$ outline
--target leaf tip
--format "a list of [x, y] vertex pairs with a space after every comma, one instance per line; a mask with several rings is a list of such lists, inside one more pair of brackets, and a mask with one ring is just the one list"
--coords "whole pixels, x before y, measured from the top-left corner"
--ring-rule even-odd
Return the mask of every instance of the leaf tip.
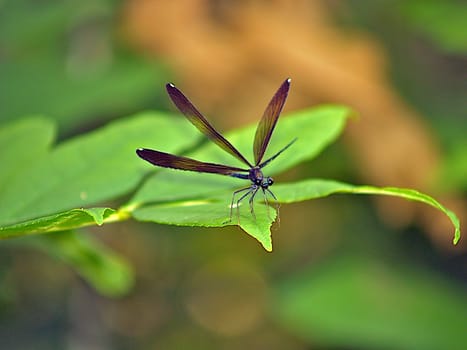
[[272, 252], [273, 249], [272, 244], [272, 240], [270, 238], [266, 241], [262, 241], [264, 240], [260, 241], [260, 242], [264, 249], [268, 252]]
[[461, 236], [460, 229], [457, 229], [456, 227], [456, 229], [453, 240], [453, 245], [457, 245], [459, 241]]

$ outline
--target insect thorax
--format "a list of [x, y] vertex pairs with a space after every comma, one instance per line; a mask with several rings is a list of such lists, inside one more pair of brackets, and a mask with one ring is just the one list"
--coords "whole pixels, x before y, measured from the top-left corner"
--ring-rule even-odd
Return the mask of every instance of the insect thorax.
[[257, 167], [254, 167], [250, 169], [249, 174], [249, 179], [251, 180], [252, 184], [261, 187], [265, 189], [269, 187], [269, 186], [273, 184], [273, 179], [270, 177], [264, 177], [261, 168]]

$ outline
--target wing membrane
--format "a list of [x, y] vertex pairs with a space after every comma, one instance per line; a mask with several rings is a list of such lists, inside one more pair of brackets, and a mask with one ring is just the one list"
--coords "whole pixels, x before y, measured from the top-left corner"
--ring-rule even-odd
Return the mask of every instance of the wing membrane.
[[237, 174], [239, 172], [248, 172], [248, 170], [229, 166], [212, 163], [202, 162], [189, 158], [170, 154], [150, 149], [139, 148], [136, 152], [138, 156], [154, 165], [169, 168], [191, 171], [229, 175]]
[[255, 160], [255, 164], [256, 166], [260, 164], [270, 140], [271, 136], [276, 124], [281, 111], [285, 103], [289, 90], [291, 79], [289, 78], [284, 81], [275, 94], [268, 105], [257, 128], [255, 136], [253, 149]]
[[181, 91], [176, 88], [173, 84], [170, 83], [166, 85], [167, 92], [175, 105], [187, 118], [194, 126], [210, 139], [227, 152], [250, 167], [252, 167], [251, 163], [227, 140], [218, 132], [214, 128], [204, 117], [188, 99]]

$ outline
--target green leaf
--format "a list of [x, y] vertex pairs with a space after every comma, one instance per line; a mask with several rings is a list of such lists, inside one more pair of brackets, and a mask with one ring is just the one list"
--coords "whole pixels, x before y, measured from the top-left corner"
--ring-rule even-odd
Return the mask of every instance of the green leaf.
[[278, 323], [294, 334], [316, 345], [320, 344], [326, 347], [365, 349], [385, 348], [400, 349], [463, 349], [467, 341], [467, 332], [465, 332], [465, 315], [467, 315], [467, 301], [462, 288], [445, 279], [411, 267], [409, 265], [399, 266], [395, 262], [385, 265], [374, 260], [361, 257], [349, 257], [324, 266], [318, 269], [307, 269], [280, 285], [273, 294], [269, 308]]
[[[273, 190], [280, 203], [291, 203], [326, 197], [332, 194], [370, 194], [392, 196], [425, 203], [443, 212], [451, 221], [455, 229], [453, 243], [457, 244], [460, 238], [460, 222], [456, 215], [431, 197], [415, 190], [389, 187], [380, 188], [371, 186], [358, 186], [330, 180], [311, 179], [293, 183], [275, 184]], [[156, 203], [135, 209], [132, 215], [138, 220], [177, 225], [193, 226], [218, 227], [235, 224], [236, 213], [234, 209], [232, 222], [229, 222], [229, 217], [231, 198], [231, 191], [223, 191], [210, 199], [198, 200], [186, 200]], [[249, 210], [242, 209], [246, 202], [240, 204], [240, 227], [246, 232], [259, 241], [267, 251], [272, 251], [272, 246], [270, 228], [276, 216], [275, 210], [268, 207], [260, 204], [261, 196], [255, 202], [256, 221], [252, 216]]]
[[433, 198], [427, 195], [411, 189], [398, 188], [392, 187], [385, 187], [381, 188], [370, 186], [357, 186], [330, 180], [309, 179], [300, 182], [285, 184], [279, 184], [274, 187], [274, 191], [280, 203], [289, 203], [324, 197], [338, 193], [361, 194], [372, 194], [398, 197], [427, 204], [443, 212], [449, 219], [453, 225], [455, 230], [454, 234], [453, 243], [456, 245], [460, 238], [460, 222], [456, 215], [438, 202]]
[[[135, 155], [135, 150], [139, 147], [152, 147], [170, 152], [177, 152], [191, 145], [198, 136], [196, 131], [183, 119], [159, 113], [148, 112], [129, 118], [111, 123], [107, 126], [85, 135], [74, 138], [59, 145], [38, 161], [27, 164], [19, 171], [10, 176], [8, 182], [3, 188], [0, 194], [0, 225], [4, 226], [58, 213], [76, 208], [91, 206], [106, 200], [112, 199], [127, 193], [135, 188], [144, 176], [151, 168]], [[23, 158], [27, 152], [36, 147], [34, 143], [27, 143], [28, 147], [13, 148], [9, 147], [3, 150], [8, 158], [12, 159], [16, 156]], [[35, 131], [31, 130], [23, 135], [34, 141]]]
[[32, 245], [40, 249], [71, 266], [91, 285], [103, 295], [115, 297], [127, 293], [132, 286], [134, 281], [133, 273], [131, 268], [125, 259], [107, 248], [94, 239], [88, 236], [67, 231], [37, 237], [33, 240], [29, 240]]
[[[224, 176], [169, 170], [163, 170], [158, 172], [147, 181], [131, 200], [128, 205], [129, 208], [137, 208], [133, 214], [136, 219], [176, 225], [218, 227], [229, 221], [230, 207], [232, 196], [232, 188], [250, 186], [243, 180]], [[284, 171], [299, 163], [314, 157], [339, 136], [351, 112], [348, 108], [340, 106], [323, 106], [318, 108], [297, 112], [280, 119], [264, 159], [269, 158], [297, 136], [297, 141], [282, 155], [263, 170], [266, 176]], [[273, 208], [269, 208], [270, 215], [267, 215], [267, 206], [255, 205], [256, 221], [248, 210], [240, 210], [240, 227], [260, 242], [268, 250], [272, 250], [270, 227], [276, 214]], [[240, 162], [210, 143], [188, 156], [199, 160], [244, 167]], [[254, 134], [257, 125], [252, 125], [246, 128], [226, 134], [227, 138], [245, 155], [251, 154]], [[262, 196], [259, 192], [257, 202], [261, 201]], [[236, 219], [228, 224], [237, 224]]]
[[[255, 204], [254, 211], [256, 219], [252, 216], [249, 210], [232, 210], [232, 218], [230, 218], [230, 196], [227, 195], [216, 200], [200, 200], [166, 203], [150, 205], [138, 208], [133, 213], [133, 217], [141, 221], [150, 221], [162, 224], [169, 224], [183, 226], [220, 227], [231, 225], [238, 225], [246, 232], [260, 242], [267, 251], [272, 251], [272, 244], [270, 232], [270, 228], [276, 216], [276, 211], [272, 208], [263, 205]], [[242, 202], [239, 206], [243, 206], [246, 202]]]
[[109, 208], [91, 208], [89, 209], [74, 209], [67, 211], [26, 221], [16, 224], [0, 227], [0, 239], [10, 238], [20, 236], [50, 232], [63, 231], [97, 224], [101, 226], [104, 222], [120, 221], [125, 219], [129, 216], [123, 212], [118, 212]]
[[0, 128], [0, 162], [2, 169], [0, 172], [0, 194], [18, 174], [24, 171], [33, 163], [40, 161], [46, 155], [55, 135], [55, 126], [50, 120], [40, 117], [31, 117], [10, 124]]
[[[64, 230], [106, 222], [125, 220], [130, 214], [139, 220], [178, 225], [216, 227], [236, 224], [256, 239], [268, 250], [272, 249], [270, 228], [276, 216], [275, 209], [261, 204], [266, 199], [260, 191], [255, 201], [256, 219], [251, 213], [246, 200], [230, 215], [233, 189], [247, 185], [244, 180], [225, 176], [160, 169], [140, 160], [134, 153], [137, 147], [148, 147], [180, 154], [197, 140], [198, 132], [185, 120], [156, 113], [146, 113], [124, 120], [115, 122], [99, 130], [63, 143], [48, 153], [46, 151], [51, 139], [52, 129], [44, 120], [29, 120], [7, 127], [0, 135], [0, 145], [5, 145], [5, 152], [1, 157], [9, 167], [4, 177], [0, 200], [0, 238], [36, 233]], [[264, 170], [265, 177], [283, 171], [302, 161], [313, 158], [328, 144], [338, 137], [350, 112], [348, 108], [337, 106], [325, 106], [319, 108], [303, 111], [281, 119], [265, 159], [279, 150], [293, 138], [298, 136], [298, 141], [283, 155]], [[460, 239], [460, 224], [457, 216], [431, 197], [414, 190], [388, 187], [356, 186], [335, 181], [314, 179], [295, 183], [274, 185], [273, 190], [279, 202], [288, 203], [323, 197], [336, 193], [373, 194], [394, 196], [425, 203], [445, 213], [455, 227], [454, 244]], [[129, 193], [149, 170], [156, 170], [155, 175], [150, 178], [127, 204], [118, 211], [107, 208], [82, 209], [82, 208]], [[243, 166], [213, 144], [208, 144], [191, 155], [199, 160]], [[251, 146], [255, 125], [229, 134], [229, 138], [244, 154]], [[37, 125], [49, 131], [39, 138], [36, 129]], [[238, 195], [232, 204], [237, 205]]]

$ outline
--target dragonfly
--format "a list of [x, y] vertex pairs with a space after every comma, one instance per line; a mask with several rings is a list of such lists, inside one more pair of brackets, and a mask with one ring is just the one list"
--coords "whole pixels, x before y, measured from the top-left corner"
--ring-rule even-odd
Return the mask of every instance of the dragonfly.
[[287, 78], [280, 86], [267, 106], [259, 123], [255, 133], [253, 146], [254, 162], [248, 160], [224, 137], [214, 128], [182, 92], [171, 83], [166, 84], [167, 93], [174, 104], [183, 115], [203, 134], [225, 151], [245, 164], [245, 168], [200, 161], [194, 159], [145, 148], [139, 148], [135, 151], [139, 157], [156, 166], [167, 168], [205, 173], [220, 174], [250, 181], [249, 186], [233, 192], [230, 208], [230, 222], [232, 219], [232, 210], [235, 205], [239, 219], [239, 207], [242, 201], [249, 197], [250, 212], [255, 220], [254, 205], [254, 200], [257, 194], [261, 190], [266, 203], [270, 207], [267, 198], [267, 193], [277, 202], [277, 198], [270, 189], [274, 182], [273, 178], [263, 174], [263, 168], [275, 159], [293, 144], [298, 139], [294, 139], [271, 157], [263, 161], [264, 156], [275, 127], [288, 95], [291, 79]]

